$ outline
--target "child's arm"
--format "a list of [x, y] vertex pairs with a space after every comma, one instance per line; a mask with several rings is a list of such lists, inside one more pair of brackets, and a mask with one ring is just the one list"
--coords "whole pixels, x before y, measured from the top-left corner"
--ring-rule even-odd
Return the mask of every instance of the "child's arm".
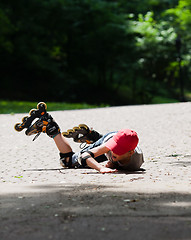
[[[90, 157], [86, 159], [86, 164], [90, 167], [97, 170], [101, 173], [112, 173], [117, 171], [116, 169], [112, 169], [104, 166], [97, 162], [94, 158], [90, 156]], [[94, 155], [94, 157], [96, 157], [106, 153], [109, 151], [108, 148], [107, 148], [103, 145], [100, 146], [95, 148], [94, 148], [90, 150]], [[82, 157], [85, 157], [89, 154], [86, 152], [85, 151], [82, 155]]]
[[117, 170], [115, 169], [108, 168], [104, 166], [99, 163], [93, 158], [91, 157], [92, 158], [88, 158], [86, 161], [87, 165], [92, 168], [97, 170], [101, 173], [110, 173], [117, 172]]

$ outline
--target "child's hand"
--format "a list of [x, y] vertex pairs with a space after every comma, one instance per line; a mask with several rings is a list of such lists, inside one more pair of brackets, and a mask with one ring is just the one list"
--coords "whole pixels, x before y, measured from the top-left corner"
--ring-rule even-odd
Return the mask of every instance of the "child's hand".
[[106, 173], [113, 173], [117, 172], [117, 169], [112, 169], [105, 167], [102, 168], [98, 171], [103, 174]]

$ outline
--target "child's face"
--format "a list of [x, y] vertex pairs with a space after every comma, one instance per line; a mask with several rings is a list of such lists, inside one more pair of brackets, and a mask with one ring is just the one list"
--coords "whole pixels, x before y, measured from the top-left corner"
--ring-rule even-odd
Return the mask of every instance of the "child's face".
[[134, 154], [134, 150], [133, 150], [131, 151], [130, 151], [122, 155], [118, 155], [112, 152], [112, 157], [113, 161], [121, 161], [127, 159], [128, 161], [130, 157]]

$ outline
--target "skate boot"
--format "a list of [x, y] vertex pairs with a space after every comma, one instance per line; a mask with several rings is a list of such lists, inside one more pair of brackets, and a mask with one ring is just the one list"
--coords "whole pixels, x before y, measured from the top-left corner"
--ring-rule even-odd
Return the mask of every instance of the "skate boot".
[[68, 129], [67, 132], [63, 132], [62, 135], [67, 138], [73, 138], [74, 142], [83, 143], [85, 143], [90, 144], [95, 142], [103, 136], [96, 131], [91, 129], [90, 130], [88, 126], [84, 124], [81, 124], [77, 127], [72, 128], [74, 129]]
[[25, 133], [28, 136], [35, 134], [37, 134], [33, 140], [34, 141], [42, 132], [47, 134], [49, 137], [53, 138], [60, 133], [60, 129], [58, 125], [54, 120], [50, 114], [48, 113], [47, 112], [44, 116], [39, 119], [26, 130]]
[[[50, 114], [46, 112], [46, 108], [47, 108], [46, 104], [42, 102], [41, 102], [37, 105], [37, 109], [32, 109], [29, 113], [30, 117], [25, 117], [22, 119], [22, 123], [17, 123], [15, 126], [15, 130], [20, 132], [21, 131], [25, 128], [27, 128], [26, 132], [24, 133], [28, 136], [35, 134], [37, 134], [33, 140], [33, 141], [42, 133], [40, 132], [47, 133], [47, 135], [53, 138], [59, 133], [60, 133], [60, 129], [58, 125], [53, 119]], [[32, 125], [32, 122], [37, 118], [39, 119], [34, 123]]]

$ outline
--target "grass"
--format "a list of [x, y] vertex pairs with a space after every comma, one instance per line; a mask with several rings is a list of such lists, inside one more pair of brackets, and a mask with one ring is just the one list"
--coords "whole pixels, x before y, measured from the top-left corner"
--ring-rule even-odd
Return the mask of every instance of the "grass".
[[[35, 108], [36, 108], [38, 102], [17, 101], [10, 101], [0, 100], [0, 114], [10, 114], [21, 113], [25, 113], [29, 112], [30, 109]], [[46, 102], [46, 103], [48, 107], [48, 111], [68, 110], [80, 109], [84, 109], [101, 107], [105, 107], [107, 105], [98, 105], [100, 106], [95, 105], [91, 105], [84, 103], [68, 103], [62, 102], [64, 103], [58, 102]]]
[[[36, 108], [38, 102], [17, 101], [10, 101], [0, 100], [0, 114], [10, 114], [21, 113], [25, 113], [29, 112], [30, 109], [35, 108]], [[103, 107], [109, 106], [107, 105], [101, 104], [103, 105], [92, 105], [84, 103], [74, 103], [56, 102], [46, 102], [48, 107], [48, 111], [70, 110], [79, 109], [86, 109]], [[171, 103], [174, 103], [179, 102], [178, 100], [170, 98], [157, 96], [155, 97], [154, 97], [151, 104]], [[186, 92], [185, 95], [189, 102], [190, 100], [191, 102], [191, 92]]]
[[[166, 97], [162, 96], [155, 96], [152, 100], [152, 104], [156, 104], [167, 103], [175, 103], [180, 102], [178, 99], [177, 97], [177, 99], [173, 98]], [[184, 96], [186, 100], [187, 101], [191, 101], [191, 92], [189, 91], [184, 91]], [[177, 95], [178, 97], [178, 92]]]
[[152, 103], [152, 104], [156, 104], [169, 103], [175, 103], [180, 102], [176, 99], [175, 99], [164, 97], [157, 96], [153, 98]]

